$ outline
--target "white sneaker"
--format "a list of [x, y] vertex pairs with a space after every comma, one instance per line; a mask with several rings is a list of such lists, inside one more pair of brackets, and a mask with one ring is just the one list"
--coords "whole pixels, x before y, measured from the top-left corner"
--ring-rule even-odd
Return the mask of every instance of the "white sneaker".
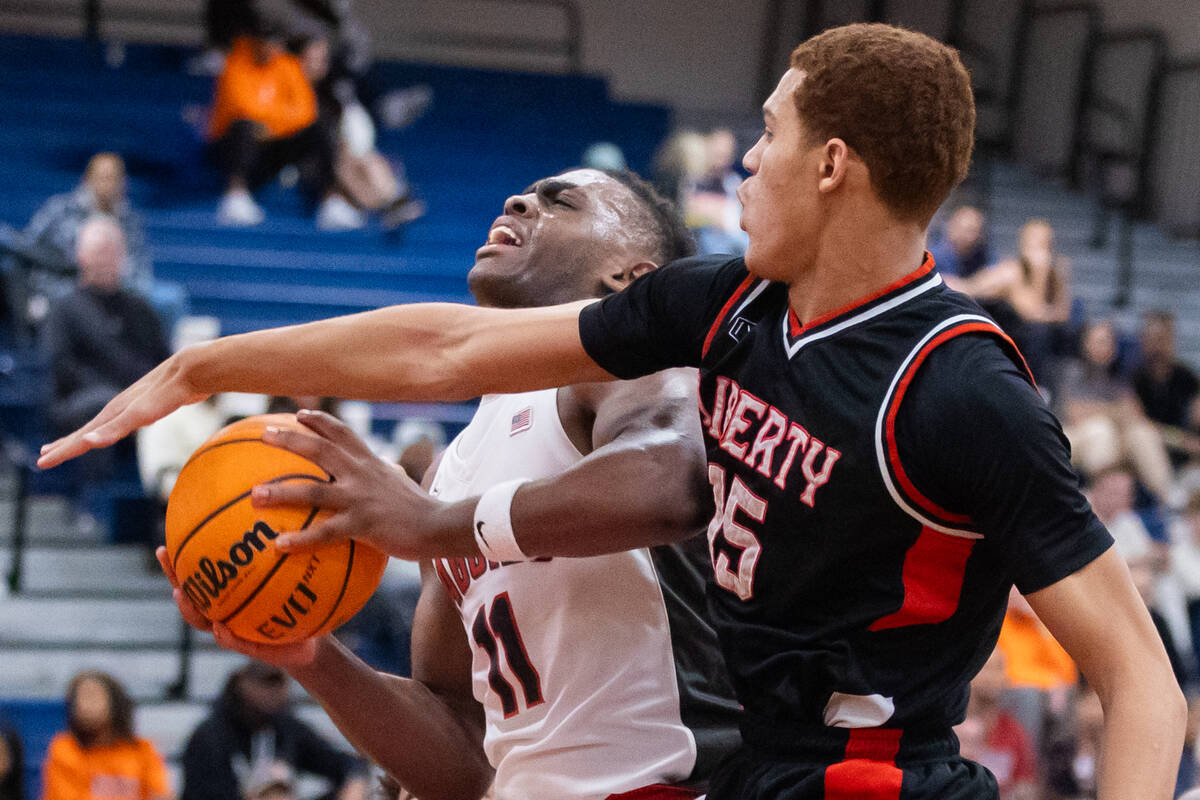
[[366, 223], [366, 216], [339, 194], [331, 194], [321, 205], [317, 213], [316, 222], [318, 229], [328, 231], [338, 231], [358, 229], [364, 227]]
[[263, 222], [265, 215], [263, 211], [246, 189], [234, 189], [229, 191], [222, 197], [217, 210], [217, 220], [220, 225], [232, 227], [242, 227], [258, 225]]

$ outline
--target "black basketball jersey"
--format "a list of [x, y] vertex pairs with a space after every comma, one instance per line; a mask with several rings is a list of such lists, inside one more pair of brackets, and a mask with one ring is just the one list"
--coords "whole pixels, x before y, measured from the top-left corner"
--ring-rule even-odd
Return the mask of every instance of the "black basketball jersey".
[[937, 734], [963, 719], [969, 682], [995, 645], [1011, 585], [1034, 592], [1078, 570], [1110, 547], [1111, 539], [1080, 494], [1060, 426], [1049, 413], [1013, 344], [973, 301], [946, 288], [928, 256], [918, 270], [869, 298], [801, 326], [788, 308], [787, 286], [751, 276], [741, 259], [691, 259], [662, 268], [582, 312], [580, 327], [584, 347], [601, 366], [623, 378], [678, 365], [700, 367], [700, 409], [716, 511], [708, 532], [713, 571], [708, 603], [745, 714], [744, 731], [751, 741], [813, 726], [900, 728]]

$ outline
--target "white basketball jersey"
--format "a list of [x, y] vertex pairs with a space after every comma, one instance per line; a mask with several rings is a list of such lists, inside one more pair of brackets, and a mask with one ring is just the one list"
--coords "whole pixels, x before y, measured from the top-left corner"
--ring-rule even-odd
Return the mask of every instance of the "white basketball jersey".
[[[434, 566], [459, 610], [473, 650], [473, 693], [486, 709], [485, 753], [496, 770], [494, 789], [497, 800], [597, 800], [642, 786], [686, 780], [696, 762], [696, 741], [681, 720], [679, 693], [664, 597], [649, 552], [643, 549], [599, 557], [550, 559], [500, 565], [480, 559], [439, 559]], [[447, 448], [430, 490], [447, 502], [478, 495], [494, 484], [519, 477], [537, 479], [558, 474], [582, 459], [560, 424], [555, 389], [536, 392], [485, 397], [471, 423]]]

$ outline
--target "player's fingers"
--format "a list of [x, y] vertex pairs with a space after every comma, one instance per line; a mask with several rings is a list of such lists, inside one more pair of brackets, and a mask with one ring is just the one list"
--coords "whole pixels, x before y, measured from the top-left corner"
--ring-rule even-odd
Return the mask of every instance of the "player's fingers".
[[203, 615], [186, 595], [182, 589], [174, 587], [172, 595], [181, 615], [188, 624], [201, 631], [210, 631], [213, 625], [211, 621]]
[[329, 474], [335, 474], [344, 463], [344, 453], [330, 441], [322, 437], [270, 425], [265, 428], [262, 438], [264, 443], [292, 452], [314, 462]]
[[303, 409], [297, 412], [297, 418], [299, 422], [350, 453], [359, 454], [370, 453], [369, 449], [363, 441], [342, 421], [323, 411]]
[[344, 521], [345, 514], [336, 514], [318, 522], [303, 530], [285, 533], [279, 536], [274, 543], [277, 549], [283, 552], [291, 552], [307, 550], [320, 545], [339, 541], [350, 538], [350, 532]]
[[347, 503], [344, 493], [339, 486], [322, 481], [303, 481], [294, 480], [286, 482], [270, 482], [257, 485], [252, 489], [251, 501], [254, 508], [289, 507], [297, 506], [308, 507], [317, 507], [332, 511], [345, 508]]
[[179, 581], [170, 560], [169, 555], [165, 546], [158, 546], [155, 551], [155, 555], [161, 568], [173, 587], [179, 586]]

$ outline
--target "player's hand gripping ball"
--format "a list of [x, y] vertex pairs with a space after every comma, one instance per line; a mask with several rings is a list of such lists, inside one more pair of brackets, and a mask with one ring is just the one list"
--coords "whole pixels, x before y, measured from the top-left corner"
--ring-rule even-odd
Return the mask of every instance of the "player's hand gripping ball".
[[225, 427], [198, 449], [182, 469], [170, 497], [166, 514], [166, 548], [183, 593], [209, 620], [226, 624], [234, 635], [249, 641], [280, 644], [294, 642], [334, 630], [356, 613], [366, 602], [380, 583], [388, 557], [364, 543], [349, 539], [302, 552], [284, 553], [275, 550], [274, 541], [280, 533], [301, 530], [323, 517], [319, 507], [253, 509], [250, 490], [259, 483], [333, 480], [323, 469], [302, 456], [263, 443], [261, 436], [268, 425], [308, 432], [291, 414], [253, 416]]

